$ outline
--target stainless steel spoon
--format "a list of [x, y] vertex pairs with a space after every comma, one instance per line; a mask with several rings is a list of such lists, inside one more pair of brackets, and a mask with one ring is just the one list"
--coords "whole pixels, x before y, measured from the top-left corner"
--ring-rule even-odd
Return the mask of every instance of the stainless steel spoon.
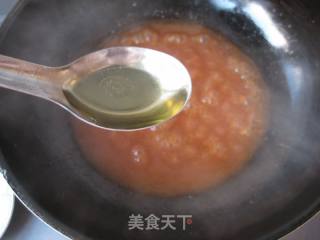
[[190, 77], [188, 72], [181, 62], [171, 56], [164, 53], [149, 49], [133, 47], [114, 47], [95, 52], [82, 57], [68, 65], [60, 67], [48, 67], [5, 56], [0, 56], [0, 86], [49, 100], [59, 105], [73, 114], [80, 119], [88, 123], [101, 128], [117, 130], [133, 130], [145, 128], [158, 124], [171, 118], [180, 112], [190, 98], [192, 86]]

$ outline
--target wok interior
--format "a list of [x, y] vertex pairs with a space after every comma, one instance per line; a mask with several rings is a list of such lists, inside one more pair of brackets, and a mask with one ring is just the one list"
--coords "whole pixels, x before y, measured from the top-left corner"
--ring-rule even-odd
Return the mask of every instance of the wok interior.
[[[270, 119], [269, 131], [261, 146], [248, 166], [241, 172], [219, 187], [200, 194], [170, 199], [151, 197], [126, 190], [100, 176], [85, 160], [72, 135], [70, 124], [70, 115], [51, 103], [23, 95], [2, 90], [0, 96], [0, 121], [1, 125], [0, 142], [4, 158], [0, 162], [17, 194], [33, 210], [51, 224], [73, 237], [101, 239], [201, 239], [254, 239], [279, 235], [312, 212], [312, 207], [319, 204], [320, 162], [318, 158], [319, 136], [318, 80], [319, 49], [315, 44], [315, 37], [311, 38], [312, 20], [292, 13], [296, 10], [307, 13], [307, 9], [295, 4], [264, 3], [252, 1], [247, 3], [214, 0], [158, 1], [141, 0], [133, 1], [72, 0], [68, 1], [49, 0], [27, 2], [13, 21], [7, 21], [8, 31], [1, 34], [0, 53], [51, 66], [62, 65], [96, 49], [102, 39], [129, 25], [152, 19], [180, 19], [197, 22], [222, 33], [236, 44], [254, 60], [262, 73], [271, 94]], [[192, 228], [187, 231], [166, 232], [128, 231], [128, 215], [133, 214], [193, 214]], [[256, 19], [257, 12], [264, 18], [265, 25]], [[276, 32], [279, 40], [275, 40], [269, 35]]]

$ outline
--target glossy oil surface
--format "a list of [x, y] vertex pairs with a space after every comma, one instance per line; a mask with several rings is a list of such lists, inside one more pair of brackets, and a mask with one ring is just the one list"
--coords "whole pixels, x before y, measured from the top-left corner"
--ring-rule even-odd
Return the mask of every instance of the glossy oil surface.
[[[185, 103], [188, 94], [184, 89], [173, 91], [167, 91], [162, 88], [161, 82], [167, 82], [173, 79], [177, 81], [182, 80], [173, 76], [166, 79], [159, 79], [163, 76], [157, 76], [144, 70], [136, 68], [124, 66], [111, 66], [90, 74], [79, 80], [71, 80], [66, 82], [63, 87], [64, 94], [71, 105], [80, 113], [102, 127], [120, 129], [131, 129], [147, 127], [169, 119], [181, 111]], [[179, 83], [174, 84], [179, 86]]]
[[92, 111], [115, 113], [126, 113], [142, 111], [159, 100], [161, 93], [161, 89], [157, 82], [156, 78], [144, 71], [132, 68], [121, 66], [116, 67], [110, 67], [94, 73], [76, 82], [72, 81], [64, 86], [65, 93], [70, 102], [73, 102], [78, 109], [87, 108], [92, 109]]

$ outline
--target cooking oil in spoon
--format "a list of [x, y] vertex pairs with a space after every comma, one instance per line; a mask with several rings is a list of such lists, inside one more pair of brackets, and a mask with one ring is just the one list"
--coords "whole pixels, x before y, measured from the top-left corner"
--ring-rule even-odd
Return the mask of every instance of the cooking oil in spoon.
[[185, 101], [186, 93], [182, 91], [174, 94], [166, 93], [161, 87], [160, 81], [149, 73], [142, 70], [125, 66], [114, 66], [100, 70], [85, 77], [77, 81], [69, 81], [64, 84], [63, 89], [65, 95], [70, 104], [83, 115], [97, 123], [106, 127], [116, 127], [120, 129], [135, 129], [155, 124], [169, 118], [174, 115], [183, 108]]

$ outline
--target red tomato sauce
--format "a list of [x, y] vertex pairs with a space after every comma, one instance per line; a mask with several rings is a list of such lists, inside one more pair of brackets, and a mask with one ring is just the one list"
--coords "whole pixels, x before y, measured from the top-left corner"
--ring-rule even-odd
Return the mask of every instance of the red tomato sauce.
[[193, 86], [193, 91], [191, 99], [185, 110], [172, 120], [153, 128], [134, 132], [124, 132], [104, 131], [76, 121], [73, 124], [76, 137], [85, 155], [97, 170], [108, 178], [121, 185], [133, 190], [148, 194], [164, 196], [174, 196], [203, 191], [211, 187], [217, 186], [242, 169], [251, 158], [258, 146], [267, 128], [268, 108], [268, 95], [261, 76], [256, 66], [241, 50], [222, 36], [202, 26], [192, 23], [170, 22], [159, 21], [146, 23], [132, 28], [114, 37], [103, 42], [102, 47], [119, 46], [134, 46], [145, 47], [162, 51], [171, 54], [183, 62], [191, 74]]

